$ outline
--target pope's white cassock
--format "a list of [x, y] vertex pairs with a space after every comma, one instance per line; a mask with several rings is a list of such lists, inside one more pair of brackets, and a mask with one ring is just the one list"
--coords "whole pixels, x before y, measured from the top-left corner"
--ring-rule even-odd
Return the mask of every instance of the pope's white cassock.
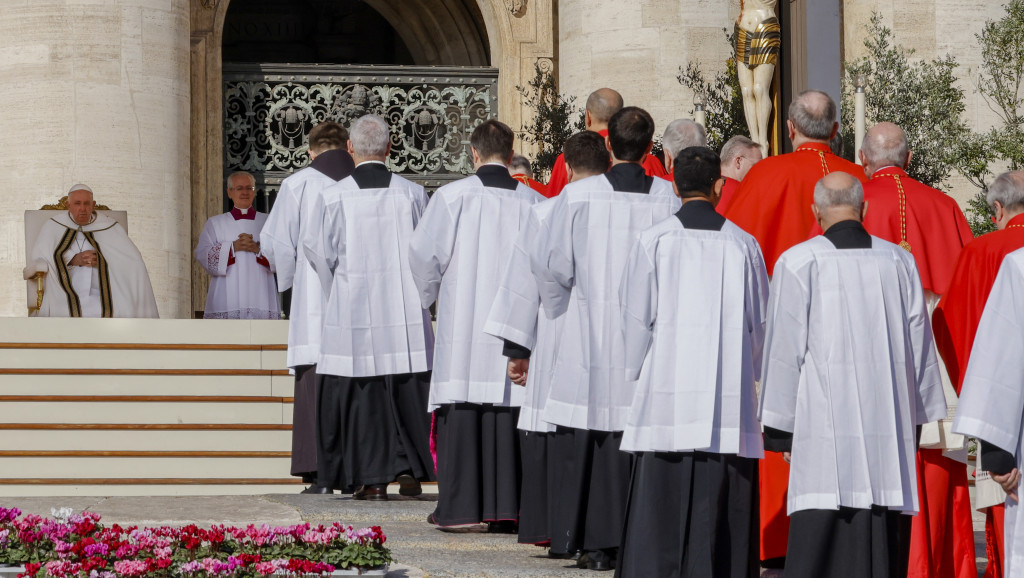
[[424, 308], [437, 301], [437, 340], [429, 401], [431, 411], [436, 409], [439, 501], [433, 517], [440, 526], [519, 519], [519, 458], [516, 415], [523, 398], [523, 388], [512, 385], [506, 374], [507, 366], [502, 340], [482, 332], [497, 291], [505, 264], [532, 205], [545, 199], [541, 195], [511, 177], [503, 164], [484, 164], [471, 176], [437, 189], [417, 229], [410, 250], [410, 262]]
[[558, 520], [558, 526], [582, 528], [577, 538], [583, 551], [616, 549], [620, 541], [630, 467], [629, 455], [619, 451], [619, 444], [633, 396], [634, 383], [626, 379], [622, 317], [618, 293], [627, 257], [639, 233], [678, 211], [680, 204], [669, 181], [644, 175], [642, 166], [631, 162], [613, 166], [607, 174], [590, 177], [567, 185], [555, 200], [539, 243], [531, 255], [531, 268], [537, 277], [545, 314], [551, 318], [565, 314], [562, 338], [552, 374], [550, 394], [544, 408], [543, 420], [559, 427], [548, 451], [559, 451], [566, 444], [575, 455], [575, 466], [568, 468], [562, 484], [568, 494], [578, 495], [579, 509], [565, 514], [578, 516], [581, 520]]
[[[1022, 470], [1024, 451], [1024, 250], [1016, 250], [1004, 258], [981, 317], [965, 376], [953, 429], [957, 433], [976, 437], [1014, 456], [1015, 467]], [[1007, 497], [1004, 530], [1004, 575], [1008, 577], [1024, 574], [1024, 521], [1018, 501]], [[1016, 494], [1022, 495], [1019, 486]]]
[[909, 529], [910, 515], [918, 511], [916, 464], [916, 426], [943, 418], [946, 408], [925, 298], [913, 257], [898, 246], [867, 234], [859, 222], [850, 220], [835, 224], [824, 234], [784, 252], [775, 267], [772, 281], [759, 416], [767, 432], [774, 430], [792, 435], [792, 457], [787, 506], [791, 521], [790, 548], [786, 562], [786, 578], [888, 576], [905, 571], [906, 552], [900, 552], [898, 534]]
[[[769, 280], [759, 245], [753, 237], [719, 215], [710, 201], [699, 198], [685, 202], [679, 212], [640, 234], [625, 269], [620, 292], [625, 343], [626, 380], [638, 380], [620, 448], [637, 454], [627, 508], [623, 547], [617, 565], [622, 576], [740, 576], [739, 568], [756, 569], [758, 562], [757, 468], [764, 449], [758, 416], [756, 383], [760, 378]], [[684, 528], [700, 528], [697, 539]]]
[[196, 259], [211, 276], [203, 318], [214, 319], [280, 319], [280, 311], [277, 288], [271, 264], [262, 252], [234, 251], [233, 244], [242, 233], [251, 235], [254, 242], [259, 243], [261, 230], [268, 216], [251, 207], [242, 211], [236, 207], [227, 212], [208, 219], [199, 238], [195, 252]]
[[[530, 360], [518, 423], [522, 456], [523, 484], [521, 495], [519, 526], [519, 542], [533, 544], [553, 541], [549, 513], [562, 505], [548, 497], [557, 488], [562, 471], [554, 464], [549, 468], [548, 440], [556, 427], [541, 418], [550, 387], [552, 370], [562, 332], [562, 316], [550, 319], [540, 313], [540, 296], [536, 280], [530, 268], [530, 249], [538, 240], [542, 223], [547, 217], [554, 203], [552, 199], [533, 205], [529, 219], [516, 240], [483, 331], [506, 341], [505, 355], [522, 359], [527, 354]], [[567, 554], [572, 550], [552, 543], [555, 552]], [[569, 539], [566, 532], [558, 532], [558, 541]]]
[[276, 270], [278, 291], [292, 290], [290, 303], [287, 364], [295, 374], [292, 433], [291, 476], [301, 476], [306, 483], [315, 483], [317, 470], [316, 455], [316, 405], [318, 380], [315, 368], [319, 356], [325, 298], [319, 279], [308, 261], [302, 248], [302, 239], [309, 224], [321, 220], [322, 216], [313, 212], [323, 189], [350, 175], [354, 167], [351, 156], [345, 150], [333, 149], [317, 154], [311, 164], [288, 177], [282, 182], [273, 207], [261, 232], [261, 250]]
[[[37, 272], [46, 272], [43, 303], [37, 315], [47, 317], [94, 317], [159, 318], [156, 302], [147, 269], [140, 253], [123, 228], [112, 218], [98, 214], [89, 225], [78, 225], [67, 212], [55, 213], [42, 227], [35, 242], [29, 264], [24, 271], [25, 278], [29, 279]], [[73, 266], [68, 264], [76, 254], [92, 250], [96, 250], [98, 261], [97, 267]]]
[[302, 242], [305, 254], [319, 278], [327, 300], [317, 372], [324, 376], [319, 401], [318, 445], [318, 484], [347, 492], [366, 486], [391, 483], [401, 475], [411, 475], [421, 481], [433, 480], [433, 466], [429, 448], [430, 419], [426, 409], [433, 344], [433, 333], [428, 310], [421, 308], [407, 257], [410, 241], [428, 201], [424, 188], [388, 171], [383, 162], [369, 161], [358, 164], [351, 176], [323, 190], [312, 211], [322, 219], [310, 223]]

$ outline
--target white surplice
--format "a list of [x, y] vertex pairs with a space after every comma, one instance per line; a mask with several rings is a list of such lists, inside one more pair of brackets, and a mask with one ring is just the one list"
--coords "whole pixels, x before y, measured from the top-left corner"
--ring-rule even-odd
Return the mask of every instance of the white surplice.
[[322, 220], [322, 216], [313, 212], [323, 189], [338, 182], [312, 167], [306, 167], [290, 176], [283, 181], [270, 214], [263, 228], [261, 249], [276, 269], [279, 292], [292, 289], [289, 322], [287, 365], [292, 368], [299, 366], [317, 364], [320, 352], [320, 341], [323, 328], [323, 313], [326, 303], [323, 290], [316, 273], [310, 265], [302, 248], [302, 239], [310, 223]]
[[233, 251], [233, 244], [243, 232], [250, 235], [256, 243], [260, 243], [260, 232], [267, 218], [266, 213], [261, 213], [250, 207], [244, 214], [255, 212], [255, 219], [236, 219], [231, 211], [208, 219], [199, 238], [195, 252], [196, 259], [210, 275], [209, 288], [205, 306], [204, 318], [223, 319], [280, 319], [280, 310], [276, 282], [269, 263], [263, 255], [246, 251], [238, 252]]
[[503, 341], [485, 333], [483, 327], [497, 292], [503, 269], [519, 231], [526, 222], [530, 206], [545, 198], [521, 183], [514, 189], [488, 187], [475, 175], [438, 188], [416, 230], [409, 254], [410, 262], [422, 305], [428, 307], [437, 300], [437, 338], [430, 392], [429, 407], [432, 411], [443, 404], [458, 403], [492, 404], [498, 406], [520, 406], [524, 388], [512, 385], [507, 376], [507, 359], [503, 356]]
[[[97, 215], [91, 224], [79, 226], [68, 213], [54, 211], [55, 215], [42, 226], [35, 242], [30, 260], [23, 272], [26, 279], [30, 279], [36, 272], [45, 272], [44, 297], [38, 315], [45, 317], [92, 317], [155, 318], [159, 317], [155, 298], [148, 272], [140, 252], [117, 221], [104, 215]], [[70, 266], [70, 262], [79, 252], [95, 250], [99, 259], [97, 266]]]
[[771, 286], [759, 416], [764, 426], [793, 433], [792, 458], [788, 494], [788, 513], [809, 509], [870, 508], [873, 504], [908, 513], [917, 512], [916, 426], [945, 417], [946, 407], [924, 294], [912, 255], [896, 245], [872, 236], [872, 248], [838, 250], [826, 237], [820, 236], [785, 251], [776, 264]]
[[615, 432], [624, 430], [636, 383], [627, 381], [625, 373], [625, 352], [619, 291], [626, 260], [639, 233], [680, 210], [680, 202], [668, 181], [655, 177], [649, 193], [615, 191], [605, 175], [597, 175], [567, 185], [555, 199], [536, 248], [531, 255], [531, 267], [537, 279], [545, 314], [550, 318], [565, 314], [561, 343], [552, 376], [551, 390], [543, 414], [544, 421], [565, 427]]
[[530, 217], [515, 243], [496, 296], [483, 331], [498, 338], [505, 339], [531, 350], [529, 365], [517, 429], [534, 432], [546, 433], [555, 431], [556, 427], [542, 419], [543, 410], [549, 393], [553, 368], [562, 334], [563, 315], [550, 320], [540, 312], [540, 296], [536, 280], [530, 268], [530, 250], [537, 242], [544, 221], [550, 213], [554, 200], [550, 199], [533, 205]]
[[[1007, 255], [1003, 261], [982, 314], [966, 371], [953, 426], [954, 432], [979, 438], [1015, 455], [1018, 469], [1024, 469], [1024, 248]], [[1007, 497], [1004, 528], [1005, 550], [1003, 572], [1006, 577], [1024, 575], [1024, 516], [1019, 503]]]
[[758, 458], [763, 457], [763, 438], [757, 415], [756, 381], [760, 379], [768, 288], [767, 273], [757, 240], [727, 220], [720, 231], [687, 229], [673, 216], [642, 232], [627, 263], [621, 287], [627, 381], [639, 380], [621, 445], [623, 451], [683, 451], [696, 450]]
[[323, 217], [311, 221], [302, 242], [306, 257], [318, 276], [327, 300], [317, 373], [349, 377], [363, 377], [423, 372], [430, 369], [433, 350], [433, 333], [428, 311], [420, 306], [407, 256], [410, 241], [428, 201], [424, 188], [397, 175], [391, 175], [389, 188], [360, 189], [352, 176], [324, 189], [314, 203], [313, 213]]

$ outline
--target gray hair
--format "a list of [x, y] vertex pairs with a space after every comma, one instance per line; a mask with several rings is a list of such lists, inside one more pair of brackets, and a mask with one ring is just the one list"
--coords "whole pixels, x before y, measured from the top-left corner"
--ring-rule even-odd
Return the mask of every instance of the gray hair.
[[892, 139], [893, 135], [886, 135], [883, 131], [870, 132], [862, 143], [861, 148], [869, 165], [878, 168], [889, 166], [904, 167], [908, 160], [910, 151], [905, 132], [900, 127], [894, 127], [898, 129], [898, 137]]
[[369, 114], [359, 118], [352, 123], [349, 132], [349, 139], [356, 155], [364, 157], [378, 157], [386, 155], [390, 138], [390, 132], [386, 121], [380, 116]]
[[254, 176], [250, 173], [245, 171], [235, 171], [228, 175], [225, 181], [225, 187], [230, 190], [231, 186], [232, 180], [238, 177], [246, 177], [255, 187], [256, 180]]
[[831, 137], [836, 120], [837, 110], [835, 102], [826, 93], [816, 90], [807, 90], [800, 93], [790, 104], [788, 112], [788, 117], [794, 124], [798, 132], [807, 138], [824, 141], [828, 141]]
[[702, 126], [690, 119], [677, 119], [668, 124], [663, 135], [662, 144], [665, 154], [673, 158], [684, 149], [697, 146], [702, 147], [706, 146], [706, 131]]
[[514, 174], [517, 172], [525, 175], [530, 178], [533, 178], [532, 166], [529, 160], [524, 155], [514, 155], [511, 160], [508, 166], [509, 171]]
[[1013, 212], [1024, 211], [1024, 171], [1007, 171], [997, 177], [988, 188], [986, 199], [988, 205], [994, 209], [995, 202], [999, 202], [1006, 210]]
[[740, 135], [736, 135], [729, 139], [722, 147], [720, 155], [722, 165], [724, 166], [736, 158], [751, 150], [760, 148], [756, 142], [746, 136]]
[[819, 210], [824, 210], [834, 207], [844, 206], [860, 211], [863, 206], [864, 193], [862, 185], [858, 179], [851, 177], [852, 184], [848, 187], [837, 189], [833, 189], [825, 184], [825, 178], [819, 180], [815, 186], [814, 193], [814, 202]]

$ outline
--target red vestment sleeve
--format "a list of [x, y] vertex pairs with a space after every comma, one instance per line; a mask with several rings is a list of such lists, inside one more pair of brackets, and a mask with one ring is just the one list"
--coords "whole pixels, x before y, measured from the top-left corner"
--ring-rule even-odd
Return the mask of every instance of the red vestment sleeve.
[[547, 184], [547, 194], [548, 198], [557, 196], [568, 182], [564, 158], [564, 155], [560, 154], [557, 158], [551, 172], [550, 178]]

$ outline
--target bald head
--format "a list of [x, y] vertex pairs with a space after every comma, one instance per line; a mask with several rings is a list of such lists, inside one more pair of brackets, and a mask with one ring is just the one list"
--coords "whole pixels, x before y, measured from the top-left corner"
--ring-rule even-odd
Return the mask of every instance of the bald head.
[[897, 125], [884, 121], [873, 126], [865, 135], [861, 150], [861, 160], [869, 175], [884, 167], [891, 166], [906, 168], [909, 164], [911, 154], [905, 132]]
[[844, 220], [851, 220], [862, 221], [865, 209], [863, 188], [859, 180], [845, 172], [836, 171], [830, 173], [817, 182], [814, 191], [814, 202], [813, 209], [816, 217], [823, 230], [827, 230], [831, 225]]
[[791, 103], [788, 112], [791, 138], [795, 143], [805, 141], [815, 141], [828, 144], [838, 126], [836, 121], [837, 109], [834, 101], [826, 93], [816, 90], [808, 90], [799, 94]]
[[[612, 116], [623, 108], [624, 104], [621, 94], [614, 90], [609, 88], [600, 88], [589, 95], [585, 106], [588, 119], [588, 129], [597, 131], [606, 127]], [[598, 128], [592, 128], [591, 125], [592, 125]]]

